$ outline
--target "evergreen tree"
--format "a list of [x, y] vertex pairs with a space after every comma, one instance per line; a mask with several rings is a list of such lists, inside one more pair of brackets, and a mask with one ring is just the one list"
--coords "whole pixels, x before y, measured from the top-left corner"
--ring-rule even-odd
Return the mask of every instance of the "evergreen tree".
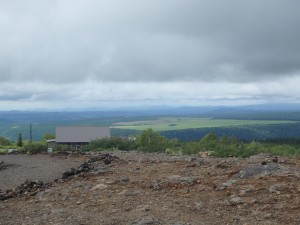
[[22, 135], [20, 132], [19, 134], [17, 142], [17, 146], [20, 147], [22, 147], [23, 146], [23, 142]]

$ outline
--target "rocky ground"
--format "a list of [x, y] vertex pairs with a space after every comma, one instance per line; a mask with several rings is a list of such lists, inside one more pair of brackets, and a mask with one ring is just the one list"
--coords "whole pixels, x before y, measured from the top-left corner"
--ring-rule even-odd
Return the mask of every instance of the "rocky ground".
[[[81, 156], [76, 158], [86, 162], [71, 170], [64, 171], [62, 179], [46, 184], [39, 181], [28, 181], [10, 191], [0, 193], [0, 197], [10, 194], [10, 198], [3, 198], [0, 202], [0, 224], [100, 224], [107, 225], [117, 224], [132, 225], [165, 224], [175, 225], [212, 224], [300, 224], [300, 159], [292, 158], [281, 158], [277, 159], [268, 155], [258, 155], [247, 159], [229, 158], [203, 158], [196, 156], [171, 156], [164, 154], [154, 154], [134, 152], [114, 152], [109, 154]], [[3, 161], [0, 173], [11, 168], [5, 166]]]

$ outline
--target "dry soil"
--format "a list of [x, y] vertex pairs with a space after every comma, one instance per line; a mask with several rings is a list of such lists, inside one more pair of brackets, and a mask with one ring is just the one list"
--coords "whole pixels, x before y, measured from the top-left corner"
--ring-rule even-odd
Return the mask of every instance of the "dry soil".
[[[57, 182], [53, 182], [51, 187], [40, 191], [34, 197], [25, 195], [0, 202], [0, 224], [75, 224], [129, 225], [164, 224], [176, 225], [217, 224], [300, 224], [300, 160], [296, 158], [279, 158], [278, 163], [272, 162], [273, 157], [266, 155], [259, 155], [245, 159], [233, 158], [203, 158], [196, 156], [171, 156], [164, 154], [154, 154], [134, 152], [114, 152], [110, 154], [117, 156], [110, 164], [106, 164], [102, 161], [96, 161], [90, 164], [94, 169]], [[68, 160], [72, 161], [76, 164], [79, 160], [86, 161], [93, 156], [71, 157], [63, 158], [47, 156], [35, 156], [43, 160], [40, 167], [33, 168], [38, 171], [41, 167], [48, 168], [41, 179], [57, 178], [57, 176], [51, 176], [51, 170], [56, 170], [56, 166], [47, 167], [48, 163], [58, 165], [57, 162], [61, 160], [67, 164]], [[12, 177], [15, 172], [13, 167], [9, 167], [0, 171], [0, 175], [9, 171]], [[33, 165], [31, 157], [28, 164]], [[8, 158], [0, 159], [9, 162]], [[19, 164], [13, 161], [9, 163]], [[266, 164], [262, 165], [263, 160]]]

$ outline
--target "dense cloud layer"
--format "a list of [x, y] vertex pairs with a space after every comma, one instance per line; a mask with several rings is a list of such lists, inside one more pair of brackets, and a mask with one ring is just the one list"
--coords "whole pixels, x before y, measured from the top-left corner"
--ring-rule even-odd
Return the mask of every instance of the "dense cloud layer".
[[[105, 86], [106, 83], [136, 83], [138, 87], [142, 82], [152, 82], [165, 86], [172, 83], [185, 85], [190, 82], [202, 82], [210, 84], [241, 83], [255, 84], [256, 82], [281, 81], [287, 78], [297, 80], [300, 75], [300, 31], [299, 27], [300, 15], [300, 0], [254, 0], [250, 1], [230, 0], [128, 0], [124, 1], [112, 0], [108, 1], [96, 0], [33, 0], [23, 1], [15, 0], [5, 1], [0, 0], [0, 84], [4, 87], [16, 87], [16, 91], [0, 91], [0, 100], [31, 98], [36, 95], [35, 91], [23, 93], [17, 85], [23, 82], [31, 82], [29, 89], [36, 90], [37, 85], [45, 87], [58, 85], [56, 89], [62, 93], [61, 85], [94, 83]], [[48, 91], [41, 90], [46, 99]], [[260, 95], [254, 91], [250, 96]]]

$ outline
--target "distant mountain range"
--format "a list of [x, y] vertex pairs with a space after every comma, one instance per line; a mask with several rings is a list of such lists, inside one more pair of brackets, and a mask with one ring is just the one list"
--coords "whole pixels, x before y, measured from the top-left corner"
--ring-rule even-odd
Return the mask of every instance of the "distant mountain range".
[[287, 119], [298, 120], [298, 114], [300, 111], [300, 104], [264, 104], [260, 105], [238, 106], [229, 107], [223, 106], [204, 106], [202, 107], [186, 106], [175, 107], [171, 106], [158, 106], [150, 107], [148, 106], [136, 108], [127, 108], [94, 110], [68, 111], [13, 111], [0, 111], [0, 122], [28, 122], [26, 123], [35, 122], [46, 122], [78, 120], [108, 117], [128, 117], [151, 116], [190, 116], [194, 115], [206, 117], [226, 118], [237, 119], [259, 119], [261, 116], [261, 119]]

